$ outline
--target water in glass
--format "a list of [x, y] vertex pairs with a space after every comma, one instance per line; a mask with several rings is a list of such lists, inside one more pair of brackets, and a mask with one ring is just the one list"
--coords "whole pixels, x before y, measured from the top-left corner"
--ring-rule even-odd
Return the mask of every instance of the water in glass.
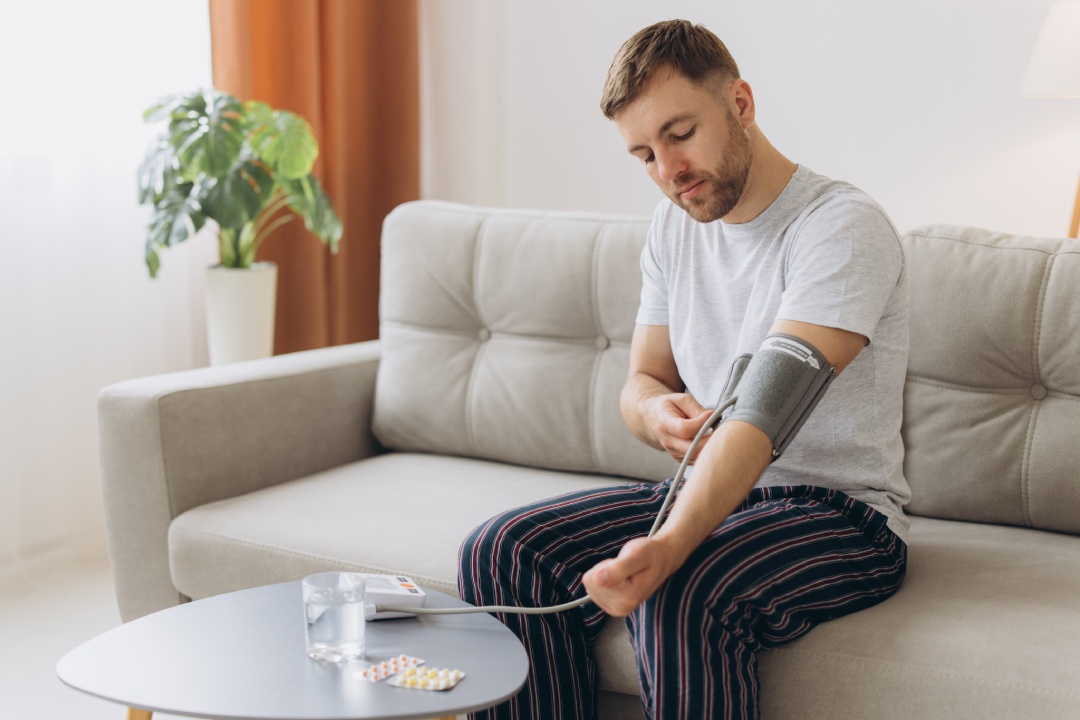
[[314, 659], [338, 664], [364, 655], [365, 649], [364, 637], [365, 623], [363, 616], [364, 594], [364, 577], [358, 573], [332, 572], [309, 576], [303, 580], [304, 602], [306, 618], [307, 654]]

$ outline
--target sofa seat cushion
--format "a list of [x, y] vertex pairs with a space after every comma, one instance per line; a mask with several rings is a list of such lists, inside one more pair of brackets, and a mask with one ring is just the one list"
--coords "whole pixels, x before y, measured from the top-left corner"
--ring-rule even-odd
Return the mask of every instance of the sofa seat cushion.
[[[1040, 718], [1074, 717], [1080, 690], [1080, 539], [1044, 531], [913, 517], [907, 578], [897, 595], [874, 608], [824, 624], [794, 643], [760, 654], [764, 718], [865, 718], [865, 707], [875, 707], [875, 717]], [[173, 520], [169, 538], [171, 570], [177, 589], [196, 599], [256, 585], [292, 580], [326, 568], [407, 574], [425, 586], [456, 595], [456, 555], [460, 542], [475, 525], [507, 508], [580, 488], [619, 485], [619, 479], [533, 469], [476, 460], [394, 452], [267, 489], [193, 509]], [[608, 621], [596, 646], [601, 689], [637, 695], [636, 669], [623, 622]]]
[[825, 624], [793, 643], [761, 654], [764, 717], [833, 720], [869, 717], [865, 708], [874, 708], [874, 718], [1076, 718], [1080, 698], [1080, 538], [1036, 530], [913, 517], [910, 533], [908, 574], [899, 592], [883, 604]]
[[408, 575], [424, 586], [456, 596], [457, 550], [469, 531], [503, 510], [571, 491], [630, 483], [627, 479], [536, 469], [472, 459], [409, 453], [390, 453], [315, 474], [309, 477], [194, 508], [172, 520], [169, 532], [170, 571], [177, 590], [194, 599], [266, 584], [294, 580], [316, 571], [338, 569]]

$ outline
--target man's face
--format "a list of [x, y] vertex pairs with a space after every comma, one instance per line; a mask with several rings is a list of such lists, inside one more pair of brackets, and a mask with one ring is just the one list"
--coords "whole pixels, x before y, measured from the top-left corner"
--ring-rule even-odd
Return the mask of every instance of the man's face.
[[679, 73], [662, 68], [655, 73], [640, 96], [617, 113], [613, 119], [631, 153], [642, 161], [650, 177], [669, 198], [699, 222], [709, 222], [725, 217], [735, 208], [744, 192], [752, 160], [751, 144], [746, 132], [726, 104], [717, 86], [695, 84]]

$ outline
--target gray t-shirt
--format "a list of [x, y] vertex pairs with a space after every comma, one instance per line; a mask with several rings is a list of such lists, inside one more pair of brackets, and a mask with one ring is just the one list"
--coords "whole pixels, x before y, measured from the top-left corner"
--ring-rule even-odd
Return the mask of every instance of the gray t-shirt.
[[840, 490], [888, 515], [890, 528], [904, 539], [908, 525], [902, 506], [911, 498], [902, 467], [904, 449], [900, 435], [903, 391], [908, 351], [908, 289], [904, 257], [897, 231], [881, 207], [862, 191], [847, 183], [831, 180], [800, 165], [781, 194], [762, 214], [745, 224], [699, 223], [667, 199], [657, 207], [642, 256], [643, 285], [637, 324], [668, 326], [674, 357], [687, 391], [706, 407], [714, 407], [733, 363], [740, 354], [756, 352], [776, 320], [794, 320], [847, 330], [866, 336], [871, 341], [833, 383], [782, 457], [768, 467], [757, 486], [812, 485]]

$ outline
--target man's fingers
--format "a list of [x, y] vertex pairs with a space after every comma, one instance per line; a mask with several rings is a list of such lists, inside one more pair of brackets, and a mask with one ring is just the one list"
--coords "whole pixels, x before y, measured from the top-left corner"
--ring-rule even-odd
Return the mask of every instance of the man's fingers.
[[616, 557], [600, 561], [587, 574], [591, 576], [589, 580], [605, 587], [614, 587], [629, 580], [635, 574], [648, 567], [650, 563], [647, 553], [642, 551], [642, 545], [648, 542], [643, 538], [636, 538], [625, 544]]
[[[704, 425], [712, 411], [702, 406], [689, 394], [684, 393], [664, 396], [660, 411], [654, 417], [653, 434], [663, 449], [678, 462], [683, 461], [693, 439]], [[703, 441], [699, 447], [705, 446]]]
[[585, 575], [585, 581], [590, 584], [594, 584], [603, 587], [609, 587], [616, 584], [621, 581], [609, 570], [616, 560], [612, 559], [607, 559], [599, 562], [588, 571]]
[[707, 415], [686, 419], [668, 418], [661, 422], [661, 429], [665, 431], [667, 435], [684, 440], [692, 440], [707, 419]]
[[643, 538], [637, 538], [627, 542], [621, 549], [613, 564], [618, 568], [619, 577], [624, 580], [628, 579], [650, 565], [651, 560], [645, 548], [649, 542]]
[[[687, 420], [671, 424], [664, 428], [667, 432], [661, 438], [661, 443], [666, 451], [677, 460], [681, 461], [688, 451], [693, 440], [704, 425], [711, 411], [707, 411], [707, 413], [692, 420]], [[700, 452], [708, 440], [710, 435], [706, 434], [699, 443], [696, 453]]]
[[684, 393], [673, 397], [672, 401], [682, 412], [688, 418], [694, 418], [698, 416], [703, 412], [709, 411], [703, 406], [690, 394]]

